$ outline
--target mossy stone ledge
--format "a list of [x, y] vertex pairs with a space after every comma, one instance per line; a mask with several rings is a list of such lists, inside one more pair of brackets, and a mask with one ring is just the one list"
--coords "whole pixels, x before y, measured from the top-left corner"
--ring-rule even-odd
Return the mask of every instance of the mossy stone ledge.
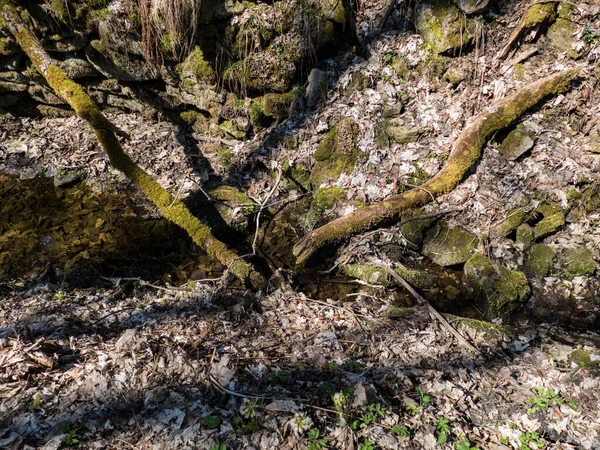
[[[389, 277], [388, 273], [383, 269], [374, 265], [362, 264], [352, 264], [344, 267], [345, 274], [351, 277], [356, 278], [367, 283], [388, 286], [399, 285], [395, 279]], [[419, 289], [431, 289], [436, 283], [438, 277], [425, 271], [412, 269], [400, 268], [394, 270], [413, 287]]]

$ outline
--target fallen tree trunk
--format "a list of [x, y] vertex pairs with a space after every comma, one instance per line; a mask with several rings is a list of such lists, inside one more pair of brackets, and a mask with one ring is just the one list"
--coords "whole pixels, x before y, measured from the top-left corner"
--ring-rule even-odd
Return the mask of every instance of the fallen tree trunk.
[[301, 238], [293, 249], [298, 264], [304, 263], [314, 251], [328, 244], [339, 242], [352, 236], [373, 228], [391, 224], [402, 219], [402, 214], [409, 209], [424, 205], [434, 197], [451, 191], [462, 179], [468, 170], [476, 163], [486, 140], [495, 132], [509, 125], [516, 120], [528, 109], [536, 104], [546, 96], [563, 92], [569, 89], [571, 82], [577, 75], [580, 69], [576, 68], [551, 75], [526, 85], [510, 96], [496, 102], [484, 112], [471, 119], [454, 144], [446, 165], [432, 178], [420, 186], [339, 218], [315, 230]]
[[264, 288], [266, 283], [264, 277], [222, 242], [215, 238], [210, 229], [191, 213], [185, 205], [160, 185], [125, 153], [115, 133], [116, 129], [97, 107], [81, 86], [69, 78], [47, 53], [33, 33], [29, 30], [13, 0], [0, 0], [0, 26], [6, 27], [15, 37], [22, 49], [29, 57], [36, 68], [43, 76], [56, 93], [74, 109], [78, 116], [87, 121], [94, 130], [97, 138], [108, 156], [112, 166], [122, 172], [138, 186], [156, 205], [164, 217], [184, 229], [194, 241], [210, 255], [218, 260], [249, 286], [258, 289]]

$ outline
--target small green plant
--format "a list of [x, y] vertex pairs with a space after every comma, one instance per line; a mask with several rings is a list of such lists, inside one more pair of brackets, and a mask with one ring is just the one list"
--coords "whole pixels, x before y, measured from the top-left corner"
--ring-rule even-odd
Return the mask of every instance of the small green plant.
[[509, 437], [507, 436], [502, 436], [500, 439], [501, 443], [505, 444], [503, 445], [508, 445], [510, 441]]
[[532, 406], [527, 410], [527, 414], [531, 414], [538, 411], [542, 411], [550, 407], [556, 406], [560, 405], [564, 403], [564, 399], [557, 393], [553, 390], [550, 389], [536, 388], [537, 396], [528, 399], [526, 402]]
[[285, 375], [285, 372], [281, 370], [274, 370], [269, 373], [268, 378], [270, 384], [275, 385], [279, 385], [283, 384]]
[[65, 446], [69, 447], [73, 447], [78, 445], [80, 441], [80, 437], [78, 433], [77, 434], [77, 430], [73, 429], [69, 430], [67, 435], [62, 438], [61, 441]]
[[426, 409], [429, 406], [430, 402], [430, 396], [424, 394], [421, 388], [417, 388], [418, 395], [419, 394], [421, 406]]
[[459, 442], [458, 442], [455, 447], [455, 450], [480, 450], [476, 447], [471, 446], [471, 442], [468, 440], [463, 440]]
[[227, 448], [226, 444], [222, 443], [224, 444], [216, 444], [210, 447], [210, 450], [227, 450]]
[[257, 400], [253, 399], [245, 398], [239, 410], [242, 417], [250, 419], [256, 416], [261, 406]]
[[205, 416], [201, 418], [200, 423], [204, 426], [209, 429], [215, 429], [219, 427], [221, 423], [221, 420], [219, 416], [212, 416], [208, 415], [210, 416]]
[[436, 424], [436, 428], [439, 433], [437, 441], [438, 444], [443, 444], [447, 442], [448, 437], [450, 433], [450, 430], [449, 421], [443, 417], [439, 419], [438, 420]]
[[348, 397], [345, 393], [340, 391], [341, 392], [336, 392], [332, 397], [333, 402], [335, 408], [338, 413], [340, 420], [343, 419], [344, 415], [344, 408], [346, 401]]
[[372, 404], [368, 406], [367, 410], [362, 414], [361, 419], [365, 425], [368, 425], [376, 422], [378, 418], [383, 418], [386, 412], [386, 408], [381, 406], [378, 402], [377, 404]]
[[413, 416], [415, 416], [420, 413], [423, 409], [421, 406], [416, 406], [416, 404], [412, 402], [410, 402], [406, 404], [406, 408], [409, 413]]
[[374, 450], [374, 443], [368, 439], [366, 439], [361, 443], [359, 444], [358, 449], [359, 450]]
[[244, 427], [245, 431], [248, 433], [253, 433], [259, 430], [260, 426], [259, 421], [255, 418], [253, 418], [247, 422]]
[[355, 359], [351, 359], [346, 362], [346, 367], [347, 371], [351, 372], [356, 373], [360, 371], [360, 361], [359, 361]]
[[39, 394], [36, 394], [33, 399], [32, 404], [32, 408], [35, 409], [40, 409], [42, 404], [42, 400]]
[[543, 448], [545, 444], [543, 440], [542, 440], [537, 432], [525, 432], [519, 436], [520, 450], [534, 450]]
[[583, 35], [582, 36], [583, 40], [591, 47], [595, 46], [598, 41], [599, 37], [600, 39], [600, 34], [592, 27], [588, 25], [589, 26], [585, 26]]
[[392, 429], [392, 431], [400, 437], [410, 437], [410, 431], [409, 431], [408, 427], [405, 426], [401, 427], [397, 425], [395, 425]]
[[307, 446], [307, 450], [321, 450], [326, 448], [330, 439], [320, 438], [320, 430], [314, 428], [308, 431], [307, 440], [311, 443]]

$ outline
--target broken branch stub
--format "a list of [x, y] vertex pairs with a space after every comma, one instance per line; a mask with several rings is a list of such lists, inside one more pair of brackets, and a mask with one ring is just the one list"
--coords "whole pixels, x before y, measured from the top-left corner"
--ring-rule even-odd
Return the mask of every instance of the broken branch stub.
[[370, 229], [392, 224], [402, 219], [403, 213], [409, 209], [427, 204], [431, 199], [454, 189], [468, 171], [478, 160], [484, 143], [492, 134], [514, 122], [527, 110], [547, 96], [560, 93], [569, 89], [572, 81], [580, 73], [580, 68], [573, 68], [543, 78], [523, 86], [511, 95], [496, 102], [484, 111], [470, 120], [454, 144], [446, 165], [435, 176], [419, 187], [388, 198], [382, 201], [339, 218], [307, 234], [297, 242], [293, 249], [298, 264], [303, 264], [315, 251], [324, 246], [342, 241], [352, 236]]
[[87, 121], [94, 130], [97, 138], [108, 156], [112, 166], [122, 172], [138, 186], [155, 204], [166, 219], [178, 225], [185, 230], [196, 244], [205, 250], [208, 254], [221, 262], [240, 279], [255, 289], [263, 289], [266, 284], [264, 277], [227, 246], [213, 235], [210, 229], [191, 213], [185, 205], [160, 185], [125, 153], [115, 133], [116, 128], [102, 113], [80, 85], [71, 80], [46, 52], [37, 38], [28, 28], [13, 0], [0, 0], [0, 26], [4, 26], [12, 33], [23, 50], [29, 57], [36, 68], [43, 76], [59, 97], [63, 98], [75, 111], [77, 115]]

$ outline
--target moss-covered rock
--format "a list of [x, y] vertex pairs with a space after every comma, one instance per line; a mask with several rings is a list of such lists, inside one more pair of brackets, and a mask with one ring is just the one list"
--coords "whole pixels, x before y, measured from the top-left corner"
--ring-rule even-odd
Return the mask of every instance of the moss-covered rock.
[[265, 116], [273, 118], [278, 121], [287, 119], [290, 114], [290, 108], [295, 98], [300, 94], [299, 90], [295, 89], [285, 94], [269, 93], [262, 97], [262, 111]]
[[539, 239], [547, 236], [555, 232], [565, 224], [565, 213], [560, 207], [547, 204], [543, 204], [538, 207], [536, 212], [544, 216], [533, 228], [535, 239]]
[[325, 18], [339, 24], [345, 24], [347, 19], [346, 14], [345, 6], [343, 1], [339, 0], [320, 0], [319, 2], [323, 12]]
[[477, 236], [460, 227], [453, 228], [449, 229], [444, 221], [439, 221], [436, 225], [429, 229], [425, 236], [422, 253], [427, 256], [435, 263], [441, 266], [449, 266], [463, 263], [469, 259], [475, 251], [479, 241]]
[[492, 235], [496, 237], [502, 237], [506, 236], [518, 228], [522, 223], [526, 221], [528, 217], [528, 213], [524, 208], [520, 207], [516, 207], [509, 211], [506, 218], [492, 230]]
[[523, 223], [517, 227], [516, 234], [516, 244], [520, 246], [521, 250], [525, 250], [530, 247], [534, 240], [534, 233], [533, 229], [529, 224]]
[[555, 254], [555, 250], [550, 246], [542, 244], [535, 244], [531, 249], [522, 271], [531, 279], [538, 279], [547, 276], [552, 268]]
[[216, 73], [210, 62], [206, 60], [203, 52], [197, 45], [184, 61], [178, 65], [176, 69], [182, 80], [186, 79], [190, 79], [196, 82], [203, 83], [212, 87], [216, 82]]
[[343, 188], [336, 187], [320, 187], [315, 193], [312, 202], [308, 211], [300, 217], [299, 222], [302, 227], [306, 232], [311, 231], [314, 227], [323, 222], [324, 218], [328, 215], [329, 211], [333, 209], [346, 200], [346, 194]]
[[465, 263], [464, 274], [466, 283], [473, 291], [481, 306], [486, 312], [486, 317], [496, 317], [510, 314], [520, 309], [529, 295], [530, 291], [526, 276], [521, 272], [511, 270], [491, 260], [480, 253], [476, 253]]
[[418, 31], [426, 42], [432, 49], [435, 53], [456, 52], [471, 41], [470, 35], [467, 31], [469, 25], [463, 13], [454, 5], [448, 1], [444, 0], [430, 0], [430, 1], [418, 3], [415, 9], [415, 24]]
[[572, 278], [577, 276], [592, 275], [595, 271], [597, 267], [592, 250], [588, 248], [569, 248], [562, 251], [558, 256], [558, 260], [562, 270], [565, 275]]
[[219, 129], [223, 135], [227, 138], [233, 138], [239, 140], [241, 140], [245, 138], [249, 129], [249, 123], [240, 122], [235, 120], [225, 120], [219, 125]]
[[575, 364], [579, 367], [588, 367], [592, 366], [592, 360], [589, 353], [584, 350], [580, 349], [575, 349], [577, 350], [572, 351], [568, 358], [570, 362]]
[[510, 132], [500, 145], [500, 153], [507, 159], [511, 161], [515, 160], [533, 148], [535, 141], [535, 132], [527, 127], [523, 124], [519, 124], [514, 130]]
[[255, 210], [255, 205], [249, 197], [239, 190], [231, 186], [222, 185], [212, 190], [209, 193], [210, 198], [215, 201], [216, 208], [223, 219], [227, 224], [237, 229], [244, 230], [247, 225], [248, 218]]
[[366, 75], [361, 71], [355, 71], [352, 75], [348, 84], [345, 90], [346, 95], [350, 95], [355, 92], [363, 90], [369, 88], [373, 85], [373, 81], [370, 76]]
[[412, 308], [408, 307], [388, 306], [382, 313], [382, 317], [389, 319], [399, 319], [410, 315], [413, 310]]
[[325, 182], [329, 182], [337, 180], [342, 173], [349, 173], [355, 166], [360, 158], [361, 152], [357, 145], [358, 137], [358, 126], [354, 120], [350, 118], [346, 118], [339, 121], [325, 137], [315, 152], [315, 164], [311, 172], [311, 182], [316, 188]]
[[[433, 218], [426, 219], [417, 219], [406, 223], [399, 228], [403, 238], [407, 241], [408, 245], [415, 249], [420, 247], [426, 232], [437, 220]], [[423, 215], [426, 213], [420, 209], [416, 209], [411, 211], [407, 212], [407, 217], [411, 217]]]
[[548, 23], [556, 18], [556, 2], [549, 2], [545, 3], [534, 4], [528, 8], [523, 16], [522, 20], [524, 27], [531, 29], [544, 23]]
[[[385, 270], [374, 265], [360, 264], [352, 264], [344, 267], [344, 271], [347, 275], [358, 279], [370, 284], [376, 284], [385, 286], [400, 285], [394, 278], [389, 276]], [[437, 280], [436, 276], [425, 271], [401, 268], [394, 269], [405, 281], [415, 288], [420, 289], [431, 289], [435, 284]]]

